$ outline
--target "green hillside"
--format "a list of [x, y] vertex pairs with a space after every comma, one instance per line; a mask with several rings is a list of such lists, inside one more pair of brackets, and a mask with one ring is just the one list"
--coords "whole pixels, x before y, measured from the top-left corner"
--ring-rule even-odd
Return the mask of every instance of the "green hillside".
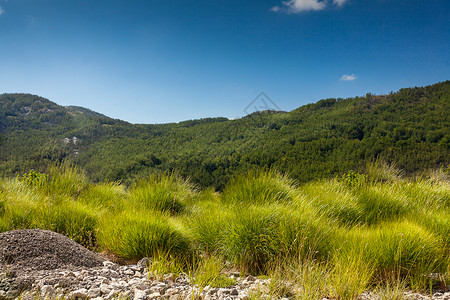
[[335, 176], [351, 170], [363, 171], [368, 161], [380, 158], [387, 162], [395, 162], [397, 166], [410, 174], [424, 170], [448, 165], [450, 161], [450, 80], [427, 87], [406, 88], [384, 96], [370, 95], [346, 99], [328, 99], [304, 106], [290, 112], [275, 113], [267, 112], [256, 113], [240, 119], [212, 118], [157, 125], [136, 125], [113, 119], [87, 109], [78, 107], [62, 107], [44, 98], [27, 94], [0, 94], [0, 175], [9, 176], [22, 173], [31, 168], [41, 170], [50, 162], [70, 161], [82, 167], [93, 181], [116, 180], [124, 181], [160, 170], [176, 170], [180, 174], [203, 186], [223, 187], [235, 173], [241, 173], [255, 167], [270, 167], [290, 174], [291, 178], [304, 182], [319, 178]]

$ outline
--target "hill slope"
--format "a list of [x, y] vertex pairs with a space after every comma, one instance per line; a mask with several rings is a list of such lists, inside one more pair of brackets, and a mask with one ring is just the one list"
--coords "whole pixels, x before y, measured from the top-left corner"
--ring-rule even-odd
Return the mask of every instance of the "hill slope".
[[304, 106], [290, 112], [253, 114], [238, 120], [215, 118], [187, 121], [174, 124], [148, 125], [136, 125], [113, 119], [80, 107], [63, 107], [41, 97], [25, 94], [0, 94], [0, 174], [7, 176], [44, 166], [49, 162], [66, 160], [77, 164], [86, 170], [93, 180], [124, 180], [158, 170], [176, 170], [200, 185], [222, 187], [232, 174], [257, 166], [274, 167], [301, 181], [336, 175], [349, 170], [363, 168], [367, 161], [380, 157], [409, 172], [413, 172], [447, 165], [450, 161], [450, 80], [427, 87], [407, 88], [385, 96], [369, 95], [346, 99], [328, 99]]

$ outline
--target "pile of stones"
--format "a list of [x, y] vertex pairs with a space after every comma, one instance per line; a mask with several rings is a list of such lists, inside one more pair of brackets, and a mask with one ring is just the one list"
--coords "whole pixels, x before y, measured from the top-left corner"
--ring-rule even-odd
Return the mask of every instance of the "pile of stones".
[[[236, 284], [225, 288], [216, 288], [208, 286], [202, 288], [192, 283], [188, 275], [184, 274], [169, 274], [156, 278], [147, 270], [149, 260], [145, 258], [135, 265], [122, 266], [109, 261], [104, 261], [102, 267], [66, 269], [60, 269], [49, 271], [38, 271], [28, 274], [4, 273], [0, 286], [0, 299], [14, 299], [18, 297], [24, 300], [49, 299], [71, 299], [75, 300], [88, 299], [100, 300], [113, 299], [128, 299], [132, 300], [163, 299], [171, 300], [198, 299], [208, 300], [217, 299], [233, 300], [238, 299], [251, 299], [251, 295], [258, 294], [260, 298], [273, 299], [267, 292], [270, 279], [261, 279], [251, 276], [241, 276], [237, 271], [229, 275], [235, 279]], [[450, 291], [439, 293], [435, 293], [432, 297], [410, 292], [404, 294], [402, 298], [412, 300], [450, 300]], [[374, 293], [364, 293], [358, 299], [363, 300], [376, 300], [381, 299]], [[290, 298], [281, 298], [285, 300]]]
[[109, 261], [103, 262], [103, 267], [83, 268], [77, 268], [72, 270], [60, 269], [50, 271], [46, 270], [37, 271], [30, 274], [18, 274], [10, 273], [5, 275], [1, 282], [0, 299], [14, 299], [20, 295], [21, 299], [75, 299], [93, 299], [97, 300], [110, 299], [131, 299], [135, 300], [154, 299], [167, 299], [171, 300], [192, 299], [249, 299], [251, 294], [261, 290], [268, 285], [269, 279], [259, 279], [252, 276], [240, 277], [237, 271], [229, 276], [236, 279], [236, 285], [225, 288], [201, 287], [191, 284], [190, 278], [185, 274], [176, 275], [168, 274], [155, 279], [146, 267], [149, 260], [145, 258], [135, 265], [121, 266]]

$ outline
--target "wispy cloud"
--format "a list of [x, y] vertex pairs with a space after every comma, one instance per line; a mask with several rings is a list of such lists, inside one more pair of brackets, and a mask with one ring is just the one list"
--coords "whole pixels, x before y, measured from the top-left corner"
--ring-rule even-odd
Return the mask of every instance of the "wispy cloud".
[[[281, 6], [275, 6], [271, 8], [271, 11], [276, 12], [294, 13], [298, 13], [306, 11], [317, 11], [325, 9], [328, 5], [328, 0], [289, 0], [287, 1], [283, 1]], [[341, 7], [350, 0], [332, 0], [332, 3], [337, 6]]]
[[352, 81], [357, 79], [358, 77], [356, 75], [352, 74], [350, 75], [344, 74], [340, 79], [340, 80], [345, 81]]
[[333, 4], [334, 4], [339, 7], [343, 6], [344, 4], [348, 2], [348, 0], [333, 0]]
[[290, 0], [288, 1], [284, 1], [282, 2], [282, 6], [278, 6], [272, 7], [271, 11], [279, 12], [277, 11], [282, 11], [290, 13], [298, 13], [304, 11], [308, 11], [315, 10], [315, 11], [324, 9], [326, 7], [326, 3], [324, 1], [318, 0]]
[[1, 16], [4, 12], [4, 11], [0, 5], [0, 14]]

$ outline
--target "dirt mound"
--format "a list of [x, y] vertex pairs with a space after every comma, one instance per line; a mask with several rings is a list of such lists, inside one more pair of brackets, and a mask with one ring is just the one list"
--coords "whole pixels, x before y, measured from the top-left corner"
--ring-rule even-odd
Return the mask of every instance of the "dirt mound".
[[38, 229], [31, 230], [18, 230], [0, 233], [0, 264], [1, 268], [20, 272], [34, 270], [50, 270], [74, 267], [90, 267], [101, 266], [104, 259], [68, 238], [60, 234], [51, 231]]

